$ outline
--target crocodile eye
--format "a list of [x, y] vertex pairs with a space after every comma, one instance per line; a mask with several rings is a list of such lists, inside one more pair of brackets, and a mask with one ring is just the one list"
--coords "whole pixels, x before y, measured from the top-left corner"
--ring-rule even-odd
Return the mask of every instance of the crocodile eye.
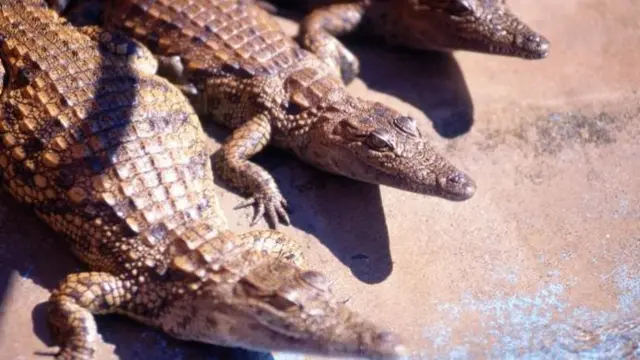
[[384, 131], [380, 130], [375, 130], [369, 134], [366, 139], [365, 142], [368, 146], [374, 150], [379, 151], [385, 151], [393, 149], [393, 146], [390, 141], [388, 133]]
[[472, 13], [474, 9], [472, 5], [471, 0], [453, 0], [447, 7], [448, 12], [454, 15], [459, 16], [464, 16]]
[[403, 116], [398, 118], [394, 119], [394, 124], [403, 132], [413, 136], [420, 136], [420, 133], [417, 127], [416, 121], [412, 118], [407, 116]]

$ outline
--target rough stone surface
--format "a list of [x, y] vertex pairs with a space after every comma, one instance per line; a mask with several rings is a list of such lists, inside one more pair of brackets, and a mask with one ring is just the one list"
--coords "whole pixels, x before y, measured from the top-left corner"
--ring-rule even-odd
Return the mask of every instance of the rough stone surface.
[[[349, 87], [350, 91], [385, 102], [419, 118], [423, 133], [429, 133], [443, 153], [476, 179], [479, 190], [474, 198], [464, 203], [453, 203], [328, 175], [274, 150], [260, 156], [260, 161], [273, 172], [285, 196], [300, 204], [292, 210], [293, 227], [283, 230], [301, 241], [311, 264], [335, 278], [334, 291], [344, 296], [354, 308], [405, 336], [415, 358], [557, 357], [599, 355], [606, 357], [640, 356], [640, 144], [637, 140], [640, 135], [640, 69], [636, 64], [640, 53], [640, 3], [622, 0], [605, 4], [597, 0], [537, 1], [511, 0], [511, 5], [523, 18], [548, 36], [552, 46], [549, 58], [536, 62], [470, 53], [416, 55], [354, 45], [355, 53], [361, 57], [362, 77]], [[52, 353], [42, 305], [51, 289], [66, 273], [83, 268], [48, 228], [4, 194], [0, 199], [0, 341], [4, 359], [31, 359], [38, 353]], [[304, 359], [299, 356], [279, 354], [267, 355], [180, 342], [141, 325], [113, 316], [98, 319], [102, 339], [97, 359], [229, 359]], [[240, 197], [220, 189], [221, 201], [233, 229], [247, 229], [252, 209], [241, 212], [231, 210]], [[607, 333], [585, 332], [597, 326], [617, 326]], [[213, 140], [227, 133], [209, 126]], [[292, 22], [286, 21], [288, 31], [295, 32]]]

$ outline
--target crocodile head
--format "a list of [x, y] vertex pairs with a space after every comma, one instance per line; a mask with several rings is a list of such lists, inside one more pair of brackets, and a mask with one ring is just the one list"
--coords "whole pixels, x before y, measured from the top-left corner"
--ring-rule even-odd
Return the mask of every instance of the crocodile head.
[[[528, 59], [542, 59], [548, 55], [550, 43], [547, 39], [533, 30], [516, 16], [508, 7], [503, 0], [404, 0], [400, 2], [387, 0], [388, 11], [397, 13], [397, 18], [386, 16], [388, 23], [384, 27], [391, 41], [415, 48], [443, 50], [464, 50], [518, 57]], [[401, 25], [401, 31], [394, 33], [393, 29], [397, 29]]]
[[177, 338], [219, 345], [232, 345], [259, 351], [277, 351], [296, 352], [329, 356], [352, 356], [376, 359], [395, 359], [405, 354], [406, 350], [396, 335], [381, 330], [373, 324], [365, 320], [335, 299], [329, 288], [328, 280], [320, 273], [313, 271], [303, 271], [292, 263], [271, 259], [254, 268], [237, 282], [218, 282], [207, 285], [177, 301], [171, 301], [169, 307], [164, 310], [160, 322], [164, 330]]
[[369, 183], [385, 185], [422, 194], [430, 195], [456, 201], [467, 200], [475, 194], [476, 183], [466, 174], [459, 170], [443, 157], [435, 151], [419, 130], [415, 120], [377, 102], [368, 102], [352, 98], [343, 104], [333, 104], [320, 115], [320, 120], [313, 124], [309, 132], [307, 144], [297, 152], [301, 158], [327, 171]]

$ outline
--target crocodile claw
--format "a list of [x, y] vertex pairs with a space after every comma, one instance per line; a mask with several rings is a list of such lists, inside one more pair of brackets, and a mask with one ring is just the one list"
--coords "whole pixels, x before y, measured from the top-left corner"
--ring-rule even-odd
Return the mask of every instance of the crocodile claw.
[[69, 348], [65, 348], [58, 352], [55, 356], [55, 360], [89, 360], [93, 359], [94, 350], [90, 349], [77, 349], [73, 350]]
[[257, 194], [253, 196], [237, 205], [234, 209], [239, 209], [253, 205], [255, 206], [254, 216], [249, 226], [253, 226], [264, 216], [273, 224], [275, 229], [277, 226], [278, 220], [287, 226], [290, 225], [290, 220], [287, 214], [288, 203], [281, 194]]
[[333, 70], [336, 76], [340, 77], [345, 85], [349, 84], [360, 74], [360, 64], [358, 59], [344, 44], [334, 37], [326, 33], [310, 33], [302, 34], [300, 38], [306, 49], [312, 52]]
[[360, 66], [358, 58], [341, 43], [336, 40], [336, 48], [337, 46], [338, 57], [336, 61], [340, 70], [340, 75], [344, 83], [348, 85], [359, 75], [360, 70]]

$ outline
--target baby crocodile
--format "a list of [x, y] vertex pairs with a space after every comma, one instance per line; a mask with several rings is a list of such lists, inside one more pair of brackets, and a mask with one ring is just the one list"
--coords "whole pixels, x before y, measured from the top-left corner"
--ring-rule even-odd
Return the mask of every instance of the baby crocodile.
[[305, 161], [327, 171], [370, 183], [387, 185], [419, 193], [435, 195], [451, 200], [467, 200], [474, 194], [476, 186], [473, 180], [438, 154], [421, 134], [414, 119], [404, 115], [378, 102], [368, 101], [350, 95], [339, 77], [325, 64], [314, 55], [300, 48], [280, 27], [273, 17], [251, 1], [231, 0], [108, 0], [103, 25], [112, 31], [123, 31], [140, 41], [181, 71], [185, 84], [195, 85], [193, 100], [198, 109], [234, 130], [216, 156], [215, 171], [232, 186], [251, 197], [240, 206], [256, 205], [254, 222], [264, 214], [275, 223], [279, 219], [288, 225], [286, 202], [271, 175], [248, 159], [270, 143], [293, 152]]
[[69, 275], [53, 293], [49, 301], [49, 320], [56, 342], [62, 346], [56, 359], [92, 360], [97, 332], [93, 314], [119, 313], [160, 329], [177, 338], [251, 349], [295, 351], [321, 354], [392, 358], [404, 351], [396, 337], [354, 314], [332, 296], [326, 278], [318, 272], [301, 268], [302, 259], [294, 243], [272, 230], [238, 233], [230, 232], [215, 195], [211, 165], [205, 148], [204, 135], [198, 118], [182, 92], [166, 80], [151, 73], [156, 67], [149, 52], [124, 38], [85, 27], [82, 34], [36, 0], [3, 0], [0, 6], [0, 49], [2, 85], [0, 100], [0, 178], [11, 195], [28, 206], [54, 230], [64, 235], [74, 253], [90, 266], [91, 271]]
[[357, 58], [339, 41], [334, 37], [350, 33], [356, 30], [358, 34], [383, 39], [390, 44], [418, 50], [466, 50], [531, 59], [545, 58], [549, 51], [549, 41], [533, 30], [513, 13], [506, 4], [506, 0], [306, 0], [272, 0], [271, 2], [287, 7], [309, 10], [313, 9], [301, 22], [299, 39], [303, 47], [315, 53], [332, 67], [348, 84], [359, 74], [359, 63]]

